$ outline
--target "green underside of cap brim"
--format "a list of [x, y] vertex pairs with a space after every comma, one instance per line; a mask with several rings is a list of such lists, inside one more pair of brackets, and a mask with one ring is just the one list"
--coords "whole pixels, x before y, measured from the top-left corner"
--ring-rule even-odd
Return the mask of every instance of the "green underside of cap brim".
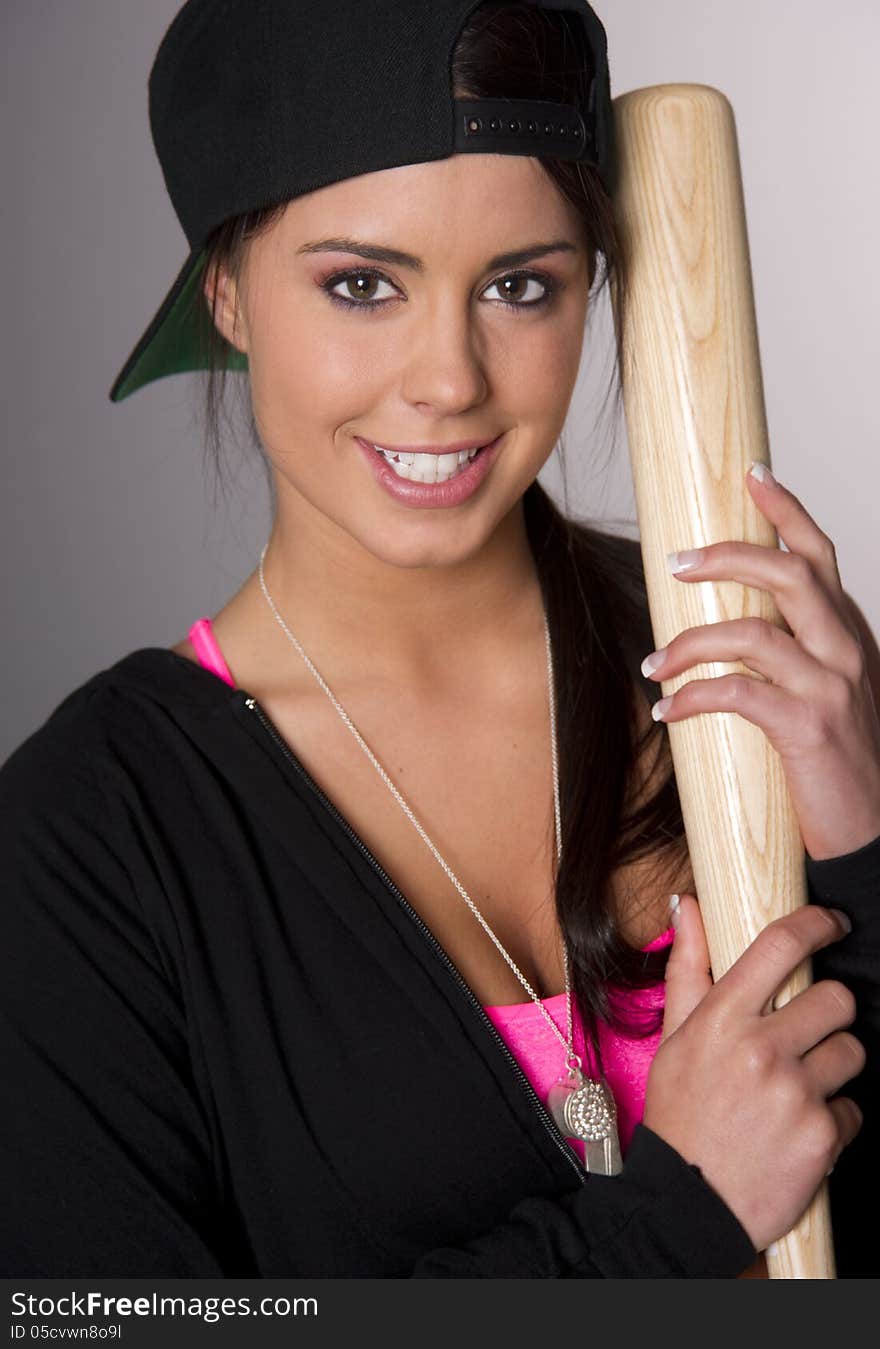
[[[210, 368], [211, 362], [207, 335], [210, 330], [210, 320], [206, 306], [202, 315], [197, 307], [197, 297], [200, 287], [205, 258], [204, 250], [198, 257], [156, 330], [113, 388], [110, 397], [113, 402], [122, 401], [143, 386], [170, 375]], [[218, 344], [224, 367], [233, 370], [248, 370], [247, 356], [218, 337]]]

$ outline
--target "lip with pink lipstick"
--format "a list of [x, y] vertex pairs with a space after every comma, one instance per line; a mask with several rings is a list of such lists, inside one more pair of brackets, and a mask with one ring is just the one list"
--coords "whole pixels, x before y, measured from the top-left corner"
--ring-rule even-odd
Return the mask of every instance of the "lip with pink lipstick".
[[378, 482], [393, 498], [409, 506], [422, 507], [455, 506], [469, 498], [480, 486], [492, 466], [503, 432], [488, 444], [479, 440], [463, 441], [443, 446], [388, 446], [376, 444], [361, 437], [355, 438]]

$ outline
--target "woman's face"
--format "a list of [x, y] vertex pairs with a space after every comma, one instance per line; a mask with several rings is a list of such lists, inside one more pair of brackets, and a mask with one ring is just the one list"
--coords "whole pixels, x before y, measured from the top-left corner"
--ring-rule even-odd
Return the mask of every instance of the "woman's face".
[[[228, 280], [219, 323], [227, 338], [236, 317], [235, 344], [248, 353], [254, 418], [274, 472], [282, 527], [319, 530], [324, 540], [400, 567], [443, 566], [475, 555], [490, 540], [552, 452], [565, 420], [580, 361], [590, 279], [590, 261], [577, 216], [534, 159], [518, 156], [469, 154], [375, 172], [328, 186], [291, 202], [267, 232], [251, 241], [237, 287]], [[395, 467], [375, 447], [423, 456]], [[437, 455], [495, 443], [471, 459]]]

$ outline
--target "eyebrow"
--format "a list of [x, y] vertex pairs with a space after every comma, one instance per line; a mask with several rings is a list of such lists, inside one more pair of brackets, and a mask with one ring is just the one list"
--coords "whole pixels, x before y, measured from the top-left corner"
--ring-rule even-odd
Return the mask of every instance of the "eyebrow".
[[[301, 246], [296, 253], [344, 252], [368, 259], [409, 268], [418, 273], [423, 273], [425, 269], [423, 260], [411, 254], [392, 248], [352, 238], [340, 237], [310, 242]], [[519, 265], [554, 252], [577, 252], [575, 246], [567, 240], [556, 240], [549, 242], [535, 243], [525, 248], [501, 253], [489, 260], [488, 270]]]

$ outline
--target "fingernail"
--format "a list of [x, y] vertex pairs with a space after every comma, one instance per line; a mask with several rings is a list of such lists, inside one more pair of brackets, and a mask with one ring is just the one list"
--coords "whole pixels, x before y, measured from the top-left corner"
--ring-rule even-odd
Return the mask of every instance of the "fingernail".
[[680, 896], [674, 893], [670, 898], [669, 906], [670, 912], [670, 920], [673, 926], [678, 931], [680, 924]]
[[847, 933], [852, 932], [852, 923], [848, 916], [843, 912], [835, 908], [831, 908], [830, 910], [837, 918]]
[[752, 476], [762, 483], [766, 482], [772, 485], [777, 483], [777, 481], [768, 466], [759, 461], [753, 461], [748, 471]]
[[652, 707], [652, 716], [653, 720], [658, 721], [662, 719], [671, 706], [673, 701], [672, 695], [659, 699]]
[[646, 678], [659, 669], [665, 660], [667, 648], [665, 647], [649, 654], [643, 661], [641, 665], [641, 672]]
[[703, 559], [704, 549], [695, 549], [669, 553], [666, 560], [670, 573], [676, 574], [699, 566]]

